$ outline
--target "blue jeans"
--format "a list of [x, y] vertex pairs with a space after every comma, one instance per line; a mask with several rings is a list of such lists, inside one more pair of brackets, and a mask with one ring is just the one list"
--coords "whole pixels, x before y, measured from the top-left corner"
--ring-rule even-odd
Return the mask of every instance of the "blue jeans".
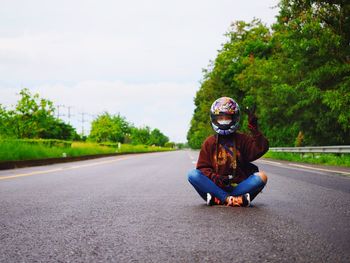
[[209, 193], [213, 196], [217, 197], [223, 204], [228, 196], [237, 196], [242, 195], [248, 193], [250, 194], [250, 200], [253, 200], [261, 190], [265, 187], [265, 183], [264, 183], [259, 175], [253, 174], [246, 179], [240, 183], [235, 187], [229, 186], [223, 189], [218, 186], [211, 180], [207, 176], [203, 175], [201, 171], [197, 169], [194, 169], [189, 172], [188, 176], [188, 180], [196, 190], [205, 201], [207, 197], [207, 193]]

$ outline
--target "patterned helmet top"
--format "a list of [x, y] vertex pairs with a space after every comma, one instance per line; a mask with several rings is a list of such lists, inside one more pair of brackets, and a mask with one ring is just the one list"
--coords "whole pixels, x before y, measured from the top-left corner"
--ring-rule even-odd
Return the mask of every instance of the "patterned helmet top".
[[228, 114], [232, 114], [232, 115], [238, 112], [239, 112], [239, 107], [237, 103], [231, 98], [227, 97], [221, 97], [214, 102], [211, 107], [211, 113], [217, 115], [218, 115], [221, 113]]

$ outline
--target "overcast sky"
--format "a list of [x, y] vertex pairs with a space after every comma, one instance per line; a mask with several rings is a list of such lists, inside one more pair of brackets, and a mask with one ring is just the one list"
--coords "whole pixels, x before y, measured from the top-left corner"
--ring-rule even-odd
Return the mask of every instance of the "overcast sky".
[[[30, 0], [0, 0], [0, 104], [8, 106], [15, 104], [20, 88], [27, 88], [33, 92], [53, 101], [56, 105], [66, 105], [59, 113], [67, 115], [67, 107], [71, 105], [71, 122], [81, 133], [81, 113], [86, 111], [85, 119], [89, 120], [104, 111], [114, 114], [119, 113], [136, 126], [148, 126], [158, 128], [174, 142], [185, 142], [187, 132], [194, 108], [193, 100], [202, 80], [202, 71], [216, 55], [225, 39], [224, 35], [233, 21], [239, 20], [250, 21], [255, 17], [270, 25], [275, 21], [278, 0], [132, 0], [124, 1], [84, 0]], [[85, 122], [85, 132], [89, 129], [89, 123]], [[67, 121], [67, 116], [61, 118]]]

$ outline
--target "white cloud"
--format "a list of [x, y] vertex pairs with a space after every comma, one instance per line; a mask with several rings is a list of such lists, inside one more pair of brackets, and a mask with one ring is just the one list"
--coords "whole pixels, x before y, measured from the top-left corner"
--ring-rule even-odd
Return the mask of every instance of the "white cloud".
[[224, 40], [223, 35], [233, 20], [241, 19], [250, 20], [254, 17], [260, 17], [270, 24], [274, 18], [274, 12], [270, 9], [278, 0], [233, 1], [229, 0], [214, 1], [210, 0], [174, 1], [153, 0], [147, 1], [136, 0], [130, 1], [47, 1], [43, 0], [23, 1], [14, 0], [6, 3], [0, 11], [0, 71], [11, 81], [25, 80], [37, 83], [50, 80], [79, 81], [88, 79], [136, 81], [143, 79], [153, 82], [162, 81], [198, 81], [201, 76], [201, 68], [206, 67], [209, 60], [215, 57], [216, 51]]

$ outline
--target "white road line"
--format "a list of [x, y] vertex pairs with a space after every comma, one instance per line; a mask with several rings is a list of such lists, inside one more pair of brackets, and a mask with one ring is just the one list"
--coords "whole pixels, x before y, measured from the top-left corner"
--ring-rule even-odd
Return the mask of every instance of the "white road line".
[[298, 167], [309, 169], [323, 171], [334, 173], [338, 173], [343, 174], [350, 175], [350, 172], [346, 172], [334, 170], [319, 168], [302, 165], [289, 163], [288, 164], [288, 165]]
[[56, 169], [44, 170], [31, 172], [29, 173], [17, 174], [5, 176], [0, 176], [0, 180], [10, 179], [15, 178], [30, 176], [34, 175], [51, 173], [61, 171], [76, 169], [87, 167], [96, 166], [104, 164], [111, 163], [131, 158], [132, 157], [124, 157], [120, 158], [111, 160], [97, 162], [86, 164], [72, 166], [66, 167], [61, 167]]
[[95, 166], [104, 164], [111, 163], [122, 160], [127, 159], [129, 158], [127, 157], [123, 157], [125, 158], [120, 158], [113, 160], [104, 161], [91, 163], [87, 164], [80, 165], [67, 167], [66, 170], [75, 169], [86, 167]]
[[281, 163], [273, 161], [259, 160], [256, 162], [269, 163], [267, 164], [279, 165], [283, 165]]
[[269, 164], [275, 166], [283, 166], [283, 168], [292, 169], [304, 168], [304, 170], [311, 170], [327, 172], [332, 173], [336, 173], [341, 174], [350, 175], [350, 172], [347, 172], [335, 170], [320, 168], [319, 168], [303, 165], [295, 164], [291, 163], [283, 164], [278, 162], [262, 160], [258, 160], [257, 163], [264, 163]]
[[64, 170], [64, 168], [56, 168], [58, 169], [53, 169], [41, 171], [37, 171], [28, 173], [18, 174], [6, 176], [1, 176], [0, 179], [1, 180], [14, 178], [30, 176], [32, 175], [43, 174], [55, 172]]

